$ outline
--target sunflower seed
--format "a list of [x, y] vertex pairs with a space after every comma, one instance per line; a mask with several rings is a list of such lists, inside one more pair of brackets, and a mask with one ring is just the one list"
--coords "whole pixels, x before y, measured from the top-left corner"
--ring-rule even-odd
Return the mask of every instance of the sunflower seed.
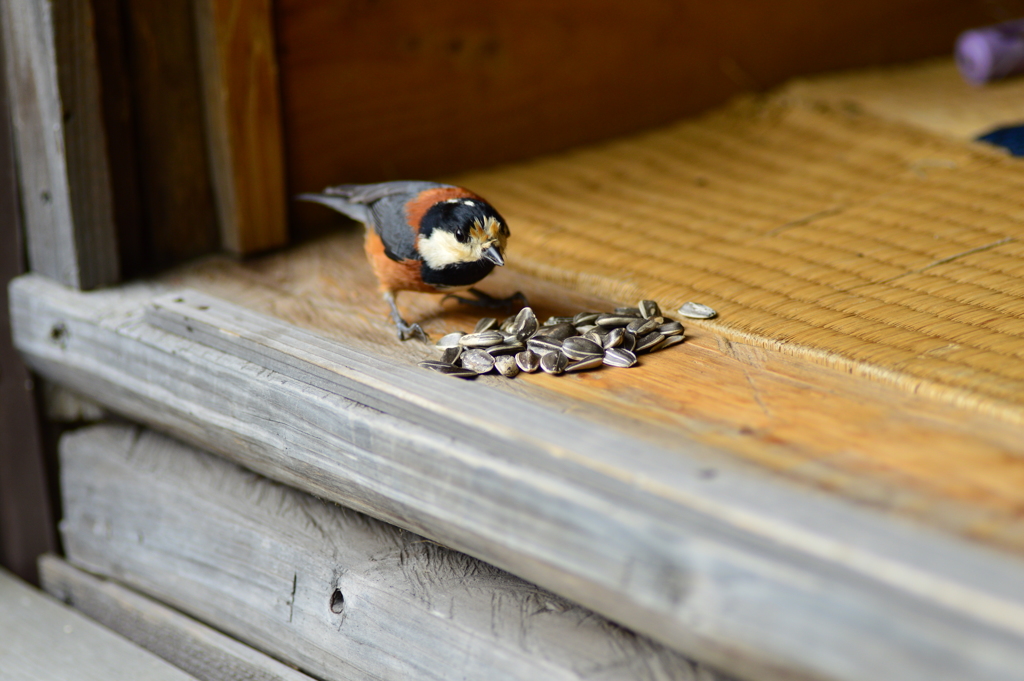
[[418, 363], [420, 367], [439, 371], [449, 367], [453, 366], [450, 362], [446, 362], [437, 360], [425, 360]]
[[596, 343], [599, 345], [603, 346], [606, 335], [603, 335], [599, 330], [595, 328], [584, 333], [583, 337]]
[[506, 334], [511, 333], [512, 327], [515, 322], [516, 317], [514, 315], [505, 318], [500, 325], [499, 330]]
[[574, 318], [566, 316], [552, 316], [545, 321], [543, 325], [545, 327], [549, 327], [558, 324], [568, 323], [572, 323]]
[[500, 374], [509, 378], [513, 378], [521, 372], [514, 356], [510, 355], [503, 355], [495, 358], [495, 367]]
[[517, 342], [505, 343], [485, 348], [486, 351], [493, 356], [513, 355], [523, 350], [525, 346], [522, 342], [515, 341]]
[[528, 373], [532, 373], [538, 370], [541, 356], [531, 350], [526, 350], [515, 355], [515, 360], [520, 369], [524, 372]]
[[685, 317], [697, 319], [709, 319], [717, 316], [717, 312], [708, 306], [690, 301], [686, 303], [679, 308], [678, 313]]
[[562, 347], [562, 353], [572, 360], [583, 360], [596, 356], [600, 356], [604, 353], [601, 345], [580, 336], [574, 336], [564, 340]]
[[622, 339], [619, 346], [627, 350], [632, 351], [636, 348], [637, 338], [633, 333], [623, 329]]
[[618, 307], [613, 311], [619, 315], [627, 316], [636, 318], [641, 316], [640, 310], [636, 307]]
[[546, 373], [557, 375], [563, 372], [568, 363], [568, 358], [560, 352], [551, 352], [542, 356], [540, 360], [540, 368]]
[[624, 368], [628, 368], [634, 366], [637, 361], [636, 355], [631, 351], [620, 348], [611, 348], [605, 351], [603, 359], [603, 363], [613, 367]]
[[495, 358], [484, 350], [477, 348], [465, 351], [462, 357], [462, 364], [463, 368], [473, 371], [479, 374], [483, 374], [487, 373], [493, 369], [495, 365]]
[[611, 328], [620, 327], [625, 327], [637, 317], [633, 316], [628, 316], [620, 313], [612, 314], [606, 314], [608, 313], [597, 316], [599, 317], [595, 321], [598, 326]]
[[626, 330], [635, 334], [636, 336], [641, 337], [659, 328], [659, 323], [653, 319], [638, 319], [631, 322], [626, 326]]
[[535, 337], [541, 336], [563, 340], [566, 338], [577, 334], [576, 328], [570, 323], [561, 323], [541, 328], [536, 333]]
[[657, 331], [653, 331], [638, 339], [633, 350], [635, 354], [652, 351], [661, 345], [664, 341], [666, 337]]
[[519, 340], [524, 341], [535, 333], [538, 329], [538, 322], [534, 312], [530, 307], [523, 307], [517, 315], [510, 330]]
[[483, 332], [464, 335], [459, 340], [459, 344], [468, 348], [479, 348], [493, 346], [504, 342], [504, 337], [501, 332], [494, 330], [489, 330]]
[[453, 332], [444, 336], [437, 342], [436, 347], [445, 348], [458, 346], [460, 340], [465, 334], [462, 332]]
[[654, 300], [641, 300], [638, 307], [640, 313], [643, 318], [647, 319], [662, 315], [659, 305]]
[[567, 365], [564, 370], [566, 373], [589, 370], [598, 368], [603, 364], [604, 360], [603, 354], [572, 362]]
[[527, 342], [527, 347], [538, 355], [543, 355], [554, 352], [560, 351], [562, 344], [562, 340], [543, 336], [538, 334], [531, 338]]
[[577, 326], [584, 325], [593, 324], [600, 313], [587, 311], [576, 314], [571, 321]]
[[599, 327], [593, 324], [587, 324], [585, 325], [576, 325], [576, 333], [579, 335], [584, 335], [587, 333], [596, 329], [600, 329], [603, 327]]
[[483, 317], [475, 324], [474, 333], [480, 333], [486, 331], [497, 329], [499, 325], [498, 320], [492, 317]]
[[463, 348], [460, 346], [451, 347], [445, 348], [441, 356], [440, 361], [449, 364], [454, 365], [461, 355]]
[[677, 321], [670, 321], [658, 327], [658, 331], [665, 336], [673, 336], [681, 334], [684, 332], [684, 328], [682, 324]]
[[478, 374], [470, 370], [436, 361], [424, 361], [419, 363], [419, 366], [442, 374], [455, 376], [462, 378], [475, 378]]
[[657, 347], [657, 350], [663, 350], [676, 345], [680, 344], [684, 342], [686, 338], [683, 334], [676, 335], [667, 337], [661, 345]]
[[602, 345], [606, 349], [621, 345], [625, 331], [621, 326], [610, 330], [605, 336]]

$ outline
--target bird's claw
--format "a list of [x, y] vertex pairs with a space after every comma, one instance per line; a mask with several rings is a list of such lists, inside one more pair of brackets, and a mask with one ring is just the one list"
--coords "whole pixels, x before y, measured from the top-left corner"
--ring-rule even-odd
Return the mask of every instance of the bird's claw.
[[399, 340], [403, 341], [412, 339], [418, 337], [423, 343], [430, 343], [429, 337], [418, 323], [409, 324], [404, 322], [396, 325]]
[[521, 308], [528, 304], [527, 298], [523, 293], [518, 291], [512, 295], [506, 298], [497, 298], [475, 288], [471, 288], [467, 291], [472, 294], [475, 298], [467, 298], [451, 294], [445, 295], [442, 302], [449, 299], [453, 299], [463, 304], [494, 309], [510, 309], [517, 305]]

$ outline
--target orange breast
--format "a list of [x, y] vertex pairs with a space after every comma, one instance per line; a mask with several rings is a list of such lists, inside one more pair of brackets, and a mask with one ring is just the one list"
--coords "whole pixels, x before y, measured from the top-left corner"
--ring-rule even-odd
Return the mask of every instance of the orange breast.
[[366, 230], [365, 251], [372, 268], [379, 282], [381, 290], [393, 292], [402, 291], [437, 292], [437, 288], [423, 283], [421, 275], [421, 262], [417, 260], [408, 260], [397, 262], [389, 258], [385, 253], [383, 242], [372, 228]]

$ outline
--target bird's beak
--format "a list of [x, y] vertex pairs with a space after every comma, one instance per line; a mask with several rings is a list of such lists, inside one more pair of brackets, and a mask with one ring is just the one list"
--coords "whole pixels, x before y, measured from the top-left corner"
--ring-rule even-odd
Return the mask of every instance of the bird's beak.
[[493, 263], [498, 266], [504, 266], [504, 260], [500, 251], [494, 244], [484, 249], [482, 253], [483, 258]]

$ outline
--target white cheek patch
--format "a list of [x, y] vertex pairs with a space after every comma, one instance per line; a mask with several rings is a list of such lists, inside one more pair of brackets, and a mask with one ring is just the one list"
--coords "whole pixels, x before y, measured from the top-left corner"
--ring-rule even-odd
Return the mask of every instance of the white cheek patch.
[[468, 243], [462, 243], [457, 240], [453, 233], [436, 228], [427, 238], [421, 238], [418, 243], [418, 249], [421, 256], [428, 266], [434, 269], [440, 269], [454, 264], [479, 261], [483, 255], [481, 245], [477, 240], [472, 240]]

